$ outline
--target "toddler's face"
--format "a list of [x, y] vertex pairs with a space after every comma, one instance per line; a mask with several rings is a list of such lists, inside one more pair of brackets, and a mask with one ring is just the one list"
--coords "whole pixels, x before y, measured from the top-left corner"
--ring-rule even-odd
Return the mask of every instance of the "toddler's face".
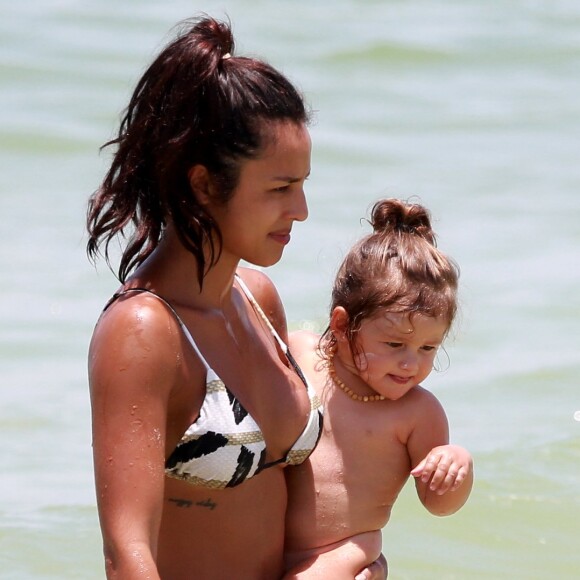
[[356, 341], [357, 351], [354, 361], [360, 376], [373, 390], [391, 400], [399, 399], [415, 386], [421, 383], [431, 373], [434, 359], [448, 329], [448, 322], [441, 318], [436, 318], [416, 313], [411, 316], [407, 313], [382, 312], [363, 321], [358, 332]]

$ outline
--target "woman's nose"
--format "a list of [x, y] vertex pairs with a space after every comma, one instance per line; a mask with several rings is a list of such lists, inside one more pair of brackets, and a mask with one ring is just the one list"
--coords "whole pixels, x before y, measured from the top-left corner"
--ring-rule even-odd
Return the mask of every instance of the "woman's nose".
[[308, 216], [308, 207], [305, 193], [303, 188], [300, 188], [294, 197], [293, 201], [292, 212], [292, 218], [296, 221], [305, 221]]

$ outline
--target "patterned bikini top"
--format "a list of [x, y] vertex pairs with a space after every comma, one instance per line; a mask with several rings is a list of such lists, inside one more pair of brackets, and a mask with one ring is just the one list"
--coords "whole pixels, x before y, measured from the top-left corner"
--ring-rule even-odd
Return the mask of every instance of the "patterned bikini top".
[[190, 425], [165, 463], [165, 472], [168, 477], [184, 480], [193, 485], [214, 489], [233, 487], [256, 475], [265, 469], [281, 463], [297, 465], [305, 461], [317, 444], [322, 431], [322, 409], [320, 401], [288, 349], [264, 313], [243, 281], [236, 275], [237, 282], [257, 313], [264, 321], [291, 365], [306, 387], [311, 409], [307, 423], [302, 433], [284, 456], [274, 461], [266, 462], [266, 446], [263, 434], [256, 422], [209, 365], [203, 356], [186, 326], [171, 305], [158, 295], [146, 289], [138, 288], [127, 290], [146, 292], [155, 296], [166, 304], [178, 321], [186, 337], [206, 369], [206, 392], [197, 420]]

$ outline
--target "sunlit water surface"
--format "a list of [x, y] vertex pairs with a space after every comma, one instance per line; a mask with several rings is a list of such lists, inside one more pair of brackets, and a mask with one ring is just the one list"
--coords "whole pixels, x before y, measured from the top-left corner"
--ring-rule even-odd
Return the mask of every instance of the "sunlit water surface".
[[297, 82], [316, 113], [311, 131], [314, 144], [312, 175], [308, 183], [310, 220], [297, 226], [282, 262], [269, 271], [282, 294], [291, 328], [321, 328], [325, 321], [331, 281], [338, 262], [351, 243], [369, 229], [361, 219], [379, 196], [417, 197], [432, 210], [441, 247], [459, 262], [462, 272], [462, 319], [448, 347], [449, 369], [427, 380], [448, 411], [454, 440], [469, 447], [475, 456], [477, 482], [467, 507], [448, 519], [433, 518], [421, 507], [410, 485], [403, 492], [383, 537], [393, 579], [570, 579], [579, 577], [580, 465], [580, 362], [580, 4], [572, 0], [495, 2], [475, 1], [270, 1], [192, 2], [32, 0], [14, 3], [0, 0], [0, 359], [2, 382], [0, 402], [0, 578], [95, 579], [104, 577], [92, 476], [89, 405], [86, 378], [86, 351], [93, 323], [117, 283], [102, 263], [96, 272], [85, 258], [83, 225], [86, 200], [101, 178], [109, 157], [97, 150], [112, 134], [133, 84], [176, 22], [200, 10], [233, 20], [240, 52], [263, 55]]

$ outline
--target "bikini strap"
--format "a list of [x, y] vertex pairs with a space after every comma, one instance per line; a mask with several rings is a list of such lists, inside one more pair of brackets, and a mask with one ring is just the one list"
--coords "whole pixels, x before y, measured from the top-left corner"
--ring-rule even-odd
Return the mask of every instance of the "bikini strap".
[[166, 299], [147, 288], [136, 287], [134, 288], [130, 288], [114, 294], [104, 307], [103, 312], [107, 310], [118, 298], [132, 292], [147, 293], [155, 297], [159, 300], [171, 311], [194, 350], [207, 370], [211, 370], [211, 368], [202, 354], [187, 327], [171, 304]]
[[287, 354], [288, 348], [286, 344], [281, 338], [273, 326], [271, 322], [265, 314], [262, 309], [245, 283], [239, 275], [235, 273], [235, 278], [254, 309], [263, 320], [269, 330], [277, 341], [284, 353]]
[[270, 331], [279, 344], [281, 349], [299, 377], [306, 387], [309, 389], [309, 384], [298, 364], [291, 353], [287, 344], [283, 341], [262, 309], [245, 283], [239, 275], [235, 273], [235, 277], [242, 290], [255, 310], [263, 320]]

